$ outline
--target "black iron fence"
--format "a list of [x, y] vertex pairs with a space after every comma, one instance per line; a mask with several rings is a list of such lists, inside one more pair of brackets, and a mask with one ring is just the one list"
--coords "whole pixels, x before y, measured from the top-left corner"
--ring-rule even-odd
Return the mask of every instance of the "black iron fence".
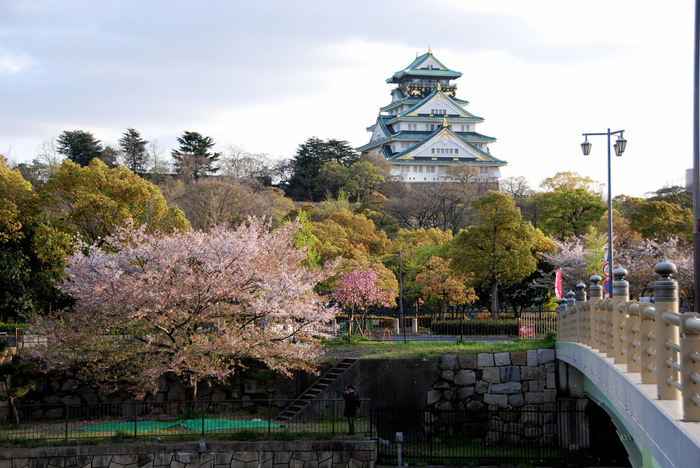
[[378, 463], [388, 465], [477, 465], [578, 466], [629, 466], [625, 452], [621, 445], [610, 450], [610, 441], [600, 439], [597, 434], [610, 432], [599, 428], [611, 426], [606, 414], [584, 408], [565, 408], [555, 404], [550, 410], [532, 409], [499, 409], [445, 410], [441, 411], [409, 408], [380, 408], [372, 410], [372, 422], [378, 442]]
[[[498, 319], [491, 319], [491, 314], [482, 312], [447, 314], [446, 320], [436, 320], [437, 316], [426, 315], [417, 317], [392, 315], [380, 316], [356, 316], [352, 324], [352, 334], [369, 340], [386, 341], [452, 341], [461, 340], [484, 341], [509, 341], [517, 338], [530, 339], [541, 339], [550, 331], [556, 331], [556, 313], [545, 311], [500, 313]], [[336, 338], [348, 334], [347, 317], [342, 316], [329, 330]]]
[[[0, 406], [0, 440], [11, 443], [21, 443], [31, 440], [73, 440], [98, 438], [143, 439], [186, 438], [190, 436], [204, 436], [248, 440], [308, 438], [322, 439], [348, 433], [348, 421], [343, 417], [344, 399], [314, 399], [301, 408], [295, 407], [292, 412], [286, 411], [297, 400], [245, 400], [189, 401], [178, 402], [158, 401], [89, 404], [56, 404]], [[357, 434], [371, 437], [370, 404], [369, 400], [362, 400], [355, 423]]]
[[[395, 465], [399, 462], [413, 464], [474, 465], [526, 464], [537, 466], [628, 466], [624, 450], [607, 415], [595, 404], [568, 406], [553, 403], [550, 408], [434, 410], [410, 408], [371, 408], [371, 401], [363, 399], [355, 421], [355, 438], [377, 439], [379, 464]], [[88, 439], [141, 440], [187, 440], [202, 438], [233, 440], [263, 440], [330, 439], [348, 435], [348, 422], [343, 415], [344, 403], [343, 399], [315, 399], [298, 409], [298, 400], [252, 400], [191, 401], [175, 402], [162, 401], [91, 404], [60, 404], [0, 406], [0, 442], [13, 445], [36, 444], [43, 442], [72, 442]]]

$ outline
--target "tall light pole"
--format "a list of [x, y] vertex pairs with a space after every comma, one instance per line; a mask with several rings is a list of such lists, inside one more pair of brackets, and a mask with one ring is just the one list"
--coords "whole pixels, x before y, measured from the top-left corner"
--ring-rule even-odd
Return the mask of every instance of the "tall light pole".
[[607, 204], [608, 206], [608, 253], [609, 271], [610, 275], [608, 279], [608, 284], [610, 291], [610, 297], [612, 297], [612, 274], [614, 270], [613, 242], [612, 207], [611, 174], [611, 135], [619, 135], [613, 146], [616, 156], [621, 156], [625, 151], [627, 142], [623, 137], [624, 130], [620, 130], [611, 132], [609, 127], [605, 133], [583, 133], [585, 140], [581, 145], [584, 156], [589, 156], [592, 144], [588, 140], [588, 136], [595, 136], [602, 135], [607, 136], [607, 160], [608, 178], [607, 182], [608, 196]]

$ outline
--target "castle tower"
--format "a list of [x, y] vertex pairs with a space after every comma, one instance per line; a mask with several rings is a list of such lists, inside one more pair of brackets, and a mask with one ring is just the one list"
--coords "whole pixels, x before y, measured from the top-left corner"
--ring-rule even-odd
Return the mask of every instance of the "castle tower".
[[[465, 110], [469, 102], [456, 98], [456, 86], [452, 82], [460, 77], [463, 73], [447, 69], [430, 51], [418, 57], [403, 70], [398, 71], [386, 81], [397, 85], [391, 92], [392, 99], [390, 104], [381, 108], [375, 124], [366, 129], [373, 134], [369, 143], [356, 149], [363, 154], [375, 153], [385, 157], [391, 164], [392, 172], [406, 182], [414, 183], [427, 182], [447, 182], [466, 179], [481, 182], [497, 182], [500, 175], [500, 168], [508, 163], [491, 156], [489, 147], [496, 139], [476, 132], [476, 126], [485, 120]], [[469, 167], [473, 169], [473, 175], [461, 170]]]

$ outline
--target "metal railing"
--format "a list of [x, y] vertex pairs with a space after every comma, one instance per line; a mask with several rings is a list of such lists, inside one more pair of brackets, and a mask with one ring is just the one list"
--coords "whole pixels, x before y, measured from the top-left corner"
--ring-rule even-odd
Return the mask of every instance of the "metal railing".
[[[496, 340], [500, 341], [515, 339], [519, 337], [525, 339], [541, 339], [550, 331], [556, 331], [556, 313], [545, 311], [520, 312], [516, 319], [511, 312], [510, 318], [503, 318], [498, 320], [482, 319], [471, 317], [463, 317], [459, 314], [450, 315], [448, 320], [437, 321], [425, 316], [418, 318], [406, 316], [403, 321], [399, 318], [386, 317], [353, 320], [353, 334], [370, 340], [385, 341], [403, 341], [405, 334], [406, 340], [417, 341]], [[347, 320], [340, 320], [332, 324], [329, 328], [329, 333], [336, 338], [347, 335]], [[491, 313], [485, 313], [490, 317]]]
[[618, 267], [613, 273], [612, 298], [602, 299], [601, 278], [596, 275], [591, 277], [590, 300], [586, 300], [585, 285], [579, 282], [576, 293], [570, 292], [566, 304], [561, 304], [559, 308], [557, 332], [558, 340], [582, 343], [605, 354], [617, 364], [625, 364], [628, 372], [640, 373], [642, 384], [656, 384], [658, 398], [662, 400], [682, 400], [684, 421], [700, 422], [700, 316], [693, 312], [679, 313], [678, 283], [671, 278], [676, 272], [676, 266], [665, 261], [655, 265], [655, 271], [660, 277], [654, 284], [654, 303], [629, 300], [629, 284], [625, 279], [628, 270]]
[[[63, 404], [17, 405], [13, 408], [6, 403], [0, 407], [0, 440], [9, 443], [20, 443], [28, 441], [68, 441], [84, 439], [104, 439], [108, 438], [150, 440], [169, 438], [186, 438], [196, 436], [219, 437], [231, 440], [281, 439], [306, 438], [322, 439], [348, 433], [348, 421], [343, 415], [344, 399], [314, 399], [299, 413], [288, 419], [279, 417], [284, 409], [295, 400], [250, 400], [184, 401], [153, 401], [88, 404]], [[356, 433], [371, 438], [370, 401], [363, 399], [355, 421]]]
[[378, 463], [388, 465], [407, 462], [411, 465], [510, 465], [531, 464], [535, 466], [599, 466], [601, 461], [613, 461], [626, 453], [622, 447], [608, 448], [615, 443], [614, 428], [608, 416], [597, 410], [596, 404], [589, 403], [584, 407], [552, 404], [548, 409], [523, 407], [517, 408], [440, 410], [411, 408], [378, 408], [372, 410], [372, 419], [378, 441]]

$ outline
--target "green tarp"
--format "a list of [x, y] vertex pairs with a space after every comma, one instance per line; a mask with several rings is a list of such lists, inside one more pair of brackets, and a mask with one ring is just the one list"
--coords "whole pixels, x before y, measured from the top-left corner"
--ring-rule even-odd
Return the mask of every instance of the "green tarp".
[[[140, 421], [136, 422], [136, 432], [145, 432], [157, 430], [161, 430], [180, 425], [190, 430], [197, 431], [201, 431], [203, 426], [202, 419], [189, 419], [170, 422], [148, 421]], [[204, 431], [211, 431], [233, 429], [253, 428], [268, 427], [268, 422], [259, 420], [251, 421], [216, 419], [204, 419]], [[133, 433], [135, 424], [132, 420], [131, 422], [116, 422], [78, 428], [78, 430], [108, 432], [124, 431]], [[276, 424], [270, 424], [270, 427], [280, 427]]]

